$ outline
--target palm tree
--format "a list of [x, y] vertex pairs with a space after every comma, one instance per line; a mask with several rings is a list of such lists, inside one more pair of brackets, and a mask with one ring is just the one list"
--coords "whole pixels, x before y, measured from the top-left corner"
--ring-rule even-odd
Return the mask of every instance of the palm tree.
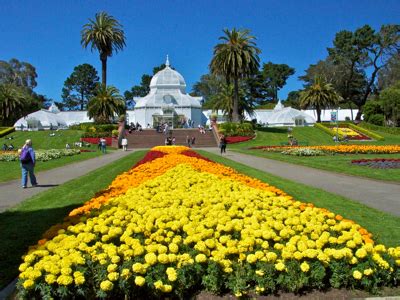
[[124, 98], [119, 94], [119, 90], [112, 86], [106, 86], [101, 84], [97, 88], [95, 92], [95, 96], [91, 98], [88, 104], [88, 116], [94, 119], [96, 123], [110, 123], [114, 116], [123, 114], [125, 111], [125, 105]]
[[262, 51], [256, 47], [255, 38], [254, 36], [249, 35], [250, 31], [246, 29], [242, 30], [236, 30], [234, 27], [232, 30], [224, 29], [225, 36], [222, 36], [218, 39], [224, 42], [217, 44], [214, 48], [214, 55], [210, 64], [210, 69], [212, 74], [225, 76], [228, 86], [233, 80], [234, 88], [233, 108], [232, 117], [234, 122], [239, 122], [239, 79], [247, 77], [257, 72], [259, 67], [259, 58], [258, 54]]
[[300, 104], [301, 108], [314, 107], [317, 113], [317, 122], [320, 123], [321, 121], [321, 110], [327, 108], [336, 106], [341, 98], [334, 89], [331, 84], [326, 83], [321, 77], [316, 77], [313, 84], [305, 90], [300, 93]]
[[81, 34], [81, 44], [85, 49], [91, 43], [91, 50], [98, 50], [100, 54], [100, 59], [102, 63], [102, 84], [106, 86], [107, 57], [112, 57], [113, 51], [118, 52], [118, 50], [122, 50], [125, 45], [125, 40], [124, 31], [122, 30], [122, 26], [117, 20], [110, 16], [105, 12], [96, 13], [95, 20], [89, 19], [90, 22], [84, 25]]
[[[230, 122], [233, 118], [233, 102], [232, 100], [234, 96], [234, 87], [231, 83], [230, 85], [225, 84], [221, 84], [219, 88], [219, 92], [210, 98], [210, 105], [213, 110], [222, 110], [227, 117]], [[240, 115], [243, 115], [245, 112], [251, 116], [254, 114], [252, 103], [245, 100], [245, 93], [243, 89], [239, 87], [239, 101], [238, 108]]]
[[0, 84], [0, 123], [3, 125], [11, 125], [12, 121], [20, 116], [26, 103], [24, 93], [15, 86], [11, 84]]

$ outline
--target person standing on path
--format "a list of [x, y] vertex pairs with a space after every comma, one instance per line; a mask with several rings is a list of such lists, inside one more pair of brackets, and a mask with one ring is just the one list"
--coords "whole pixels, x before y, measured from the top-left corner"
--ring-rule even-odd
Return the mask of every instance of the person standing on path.
[[106, 152], [106, 140], [103, 138], [101, 138], [100, 141], [102, 153], [105, 154]]
[[123, 151], [127, 151], [127, 149], [128, 141], [126, 137], [124, 137], [121, 142], [122, 148], [123, 146]]
[[224, 134], [222, 134], [220, 138], [220, 142], [219, 144], [221, 156], [224, 153], [226, 153], [226, 146], [227, 142]]
[[37, 181], [34, 172], [35, 163], [36, 163], [35, 153], [32, 147], [32, 142], [29, 138], [25, 143], [21, 150], [20, 154], [20, 158], [22, 173], [22, 180], [21, 182], [22, 188], [27, 188], [28, 174], [29, 173], [30, 180], [31, 184], [33, 187], [37, 186]]

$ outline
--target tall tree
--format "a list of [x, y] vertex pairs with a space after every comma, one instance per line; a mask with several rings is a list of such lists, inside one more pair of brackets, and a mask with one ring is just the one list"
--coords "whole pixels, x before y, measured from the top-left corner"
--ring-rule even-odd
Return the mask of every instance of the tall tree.
[[89, 99], [93, 96], [96, 86], [99, 82], [99, 78], [97, 72], [95, 68], [89, 64], [83, 64], [75, 67], [73, 73], [65, 80], [63, 89], [62, 90], [62, 96], [65, 106], [71, 109], [75, 108], [78, 104], [80, 106], [80, 110], [84, 110], [86, 107]]
[[381, 92], [380, 98], [383, 107], [385, 118], [388, 124], [395, 127], [400, 126], [400, 80], [398, 82], [386, 89]]
[[283, 104], [286, 106], [289, 106], [296, 109], [300, 109], [300, 98], [301, 90], [296, 90], [298, 91], [293, 91], [289, 92], [287, 98], [284, 102]]
[[378, 73], [378, 82], [377, 86], [379, 90], [382, 90], [389, 87], [399, 81], [400, 81], [400, 53], [395, 53], [389, 60], [386, 66], [383, 67]]
[[368, 25], [365, 25], [354, 32], [346, 31], [342, 31], [336, 34], [333, 48], [328, 48], [329, 55], [331, 56], [335, 63], [341, 63], [347, 66], [349, 72], [348, 83], [352, 82], [355, 69], [361, 69], [365, 71], [369, 68], [370, 74], [363, 94], [356, 103], [359, 109], [356, 119], [360, 121], [362, 113], [362, 108], [368, 98], [373, 90], [376, 80], [378, 72], [387, 65], [389, 60], [396, 52], [400, 51], [400, 25], [383, 25], [378, 33]]
[[262, 70], [262, 78], [266, 83], [268, 87], [268, 93], [273, 102], [278, 102], [278, 91], [285, 85], [288, 78], [295, 73], [295, 69], [290, 67], [286, 64], [275, 64], [271, 62], [267, 62], [269, 63], [264, 64]]
[[119, 90], [112, 86], [105, 86], [101, 84], [96, 89], [95, 94], [90, 100], [88, 104], [88, 116], [94, 119], [96, 123], [110, 123], [113, 119], [115, 115], [121, 116], [125, 111], [125, 105], [123, 97], [119, 94]]
[[236, 30], [234, 27], [232, 30], [226, 29], [222, 30], [226, 36], [222, 36], [218, 39], [223, 42], [214, 46], [214, 55], [210, 64], [211, 74], [224, 76], [228, 85], [233, 81], [234, 87], [233, 109], [232, 118], [234, 122], [239, 122], [239, 79], [244, 78], [256, 73], [259, 67], [259, 55], [262, 51], [256, 47], [255, 37], [250, 35], [250, 31], [246, 29], [242, 30]]
[[37, 85], [36, 79], [37, 75], [35, 67], [30, 64], [26, 62], [22, 62], [15, 58], [13, 58], [8, 62], [4, 61], [0, 61], [0, 83], [6, 83], [31, 89], [34, 89]]
[[317, 122], [320, 123], [321, 121], [321, 111], [326, 108], [333, 107], [337, 105], [340, 99], [340, 97], [333, 88], [331, 84], [326, 83], [321, 77], [317, 77], [314, 81], [314, 83], [310, 86], [300, 93], [300, 106], [303, 108], [315, 108], [317, 115]]
[[89, 19], [89, 23], [85, 24], [81, 33], [81, 44], [85, 49], [90, 44], [91, 51], [95, 50], [99, 51], [100, 57], [102, 64], [102, 84], [106, 87], [107, 71], [107, 58], [112, 56], [113, 52], [117, 52], [125, 47], [125, 37], [124, 32], [122, 29], [122, 25], [113, 17], [104, 12], [100, 12], [95, 15], [95, 20]]
[[193, 85], [192, 90], [192, 94], [195, 96], [199, 96], [203, 97], [204, 101], [203, 107], [206, 108], [212, 108], [212, 107], [208, 105], [210, 101], [211, 97], [212, 97], [220, 92], [222, 88], [223, 84], [223, 80], [221, 76], [217, 76], [212, 74], [206, 74], [201, 76], [200, 81], [197, 82]]
[[14, 123], [19, 117], [23, 111], [26, 104], [26, 95], [23, 90], [19, 87], [15, 85], [11, 84], [5, 84], [1, 83], [0, 86], [0, 124], [3, 125], [10, 126], [14, 124]]

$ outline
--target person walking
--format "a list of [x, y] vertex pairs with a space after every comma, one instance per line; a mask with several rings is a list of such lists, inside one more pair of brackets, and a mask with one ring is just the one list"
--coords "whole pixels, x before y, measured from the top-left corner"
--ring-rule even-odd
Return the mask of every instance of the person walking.
[[106, 140], [103, 138], [100, 139], [101, 149], [102, 153], [105, 154], [106, 152]]
[[123, 146], [123, 151], [127, 151], [127, 149], [128, 141], [126, 137], [124, 137], [121, 142], [122, 148]]
[[187, 135], [186, 140], [187, 145], [190, 149], [191, 147], [191, 141], [192, 141], [190, 137], [188, 136], [190, 135]]
[[221, 155], [224, 153], [226, 153], [226, 146], [227, 142], [224, 134], [222, 134], [220, 138], [220, 142], [219, 145], [221, 153]]
[[28, 175], [29, 173], [29, 176], [32, 187], [34, 187], [38, 185], [37, 180], [34, 174], [34, 169], [36, 161], [35, 154], [35, 153], [32, 147], [32, 142], [29, 138], [25, 143], [20, 152], [20, 158], [22, 173], [22, 180], [21, 182], [22, 188], [27, 188]]

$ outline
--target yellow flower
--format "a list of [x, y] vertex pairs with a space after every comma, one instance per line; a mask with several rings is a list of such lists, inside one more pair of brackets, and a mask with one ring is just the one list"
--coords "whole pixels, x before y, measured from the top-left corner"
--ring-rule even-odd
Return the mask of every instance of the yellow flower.
[[23, 284], [23, 286], [25, 289], [29, 289], [33, 287], [34, 283], [34, 281], [29, 279], [27, 280], [25, 280]]
[[119, 275], [120, 274], [116, 272], [112, 272], [107, 275], [109, 276], [107, 276], [110, 281], [114, 281], [118, 280]]
[[302, 272], [306, 272], [305, 273], [309, 271], [310, 267], [308, 263], [307, 262], [303, 262], [300, 266], [300, 270], [301, 268]]
[[363, 271], [364, 276], [365, 275], [368, 276], [372, 274], [373, 272], [374, 271], [370, 268], [366, 269]]
[[265, 273], [261, 270], [256, 270], [255, 274], [256, 272], [256, 275], [260, 276], [264, 276]]
[[203, 263], [207, 261], [207, 259], [206, 255], [201, 253], [201, 254], [196, 255], [195, 260], [198, 263]]
[[353, 272], [353, 277], [358, 280], [360, 280], [361, 279], [363, 274], [357, 270]]
[[100, 288], [104, 291], [108, 291], [112, 290], [114, 285], [113, 284], [111, 281], [107, 280], [103, 281], [102, 281], [100, 285]]
[[176, 281], [177, 277], [177, 273], [175, 269], [171, 267], [168, 267], [166, 271], [167, 277], [168, 275], [168, 280], [172, 282], [175, 281]]
[[157, 258], [156, 254], [152, 253], [147, 253], [145, 256], [145, 260], [147, 264], [152, 265], [156, 264], [157, 262]]
[[84, 284], [85, 283], [85, 279], [84, 276], [77, 276], [79, 277], [75, 277], [74, 280], [75, 284], [79, 286], [80, 285]]
[[136, 276], [134, 281], [137, 286], [143, 286], [145, 283], [145, 278], [141, 276]]
[[51, 274], [47, 274], [45, 277], [45, 279], [46, 283], [51, 284], [53, 284], [57, 279], [57, 277], [55, 275]]
[[279, 262], [276, 264], [275, 265], [276, 270], [280, 271], [284, 271], [285, 269], [285, 264], [281, 262]]

